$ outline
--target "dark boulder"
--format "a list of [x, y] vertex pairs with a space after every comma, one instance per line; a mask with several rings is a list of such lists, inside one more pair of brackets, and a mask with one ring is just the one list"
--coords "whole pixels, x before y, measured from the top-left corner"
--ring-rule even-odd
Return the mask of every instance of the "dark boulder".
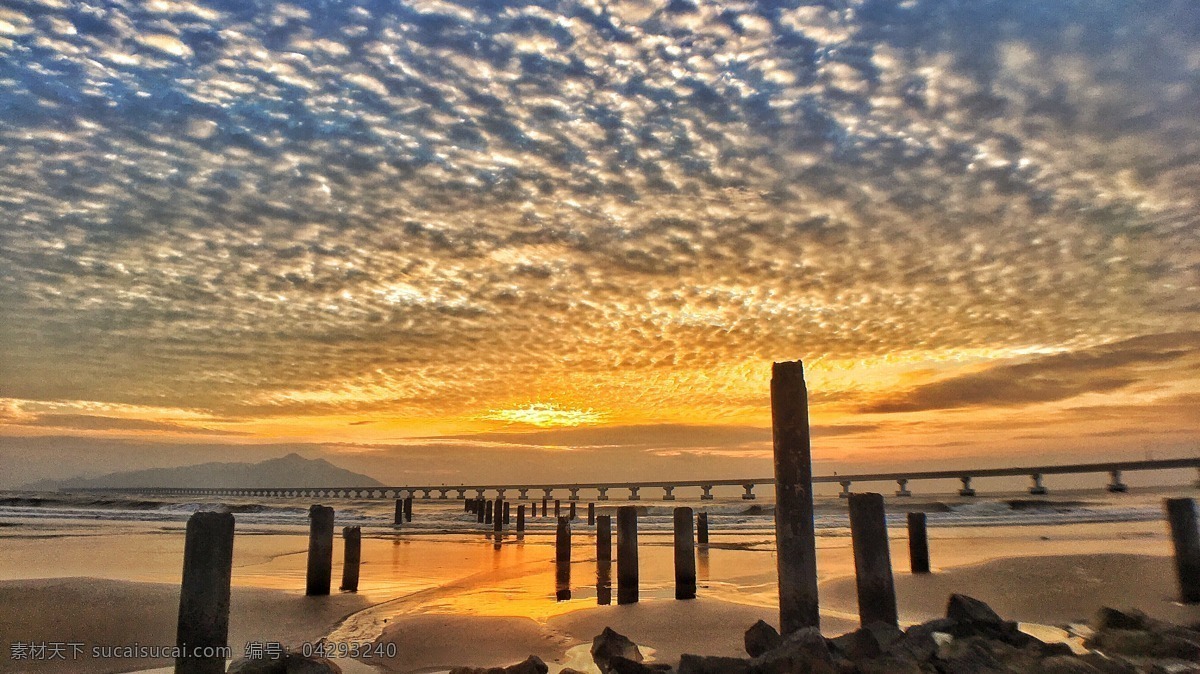
[[602, 673], [607, 674], [611, 673], [610, 660], [615, 657], [619, 657], [638, 663], [642, 662], [643, 657], [636, 644], [626, 637], [606, 626], [601, 634], [594, 638], [591, 650], [593, 660]]
[[775, 648], [781, 644], [782, 638], [779, 633], [774, 627], [760, 619], [746, 631], [744, 637], [745, 651], [753, 658], [763, 654]]
[[703, 656], [684, 654], [681, 659], [676, 674], [748, 674], [750, 670], [750, 661], [745, 659], [728, 657], [708, 656]]
[[834, 671], [834, 661], [827, 642], [818, 629], [809, 627], [786, 635], [779, 646], [751, 660], [750, 667], [752, 674], [814, 674]]

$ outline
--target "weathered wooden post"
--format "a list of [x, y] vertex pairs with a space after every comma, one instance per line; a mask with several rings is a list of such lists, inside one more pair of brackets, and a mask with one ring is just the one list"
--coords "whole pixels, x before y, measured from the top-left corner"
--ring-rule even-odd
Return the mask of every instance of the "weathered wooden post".
[[810, 435], [807, 405], [807, 392], [801, 361], [774, 363], [772, 369], [771, 394], [776, 500], [775, 526], [776, 530], [781, 632], [786, 635], [806, 627], [819, 627], [820, 621], [817, 585]]
[[855, 564], [860, 621], [863, 626], [879, 622], [898, 627], [898, 616], [890, 558], [884, 502], [882, 495], [877, 493], [860, 493], [849, 496], [850, 521]]
[[516, 522], [516, 530], [518, 534], [523, 534], [525, 527], [525, 510], [526, 506], [524, 504], [520, 504], [517, 509]]
[[708, 545], [709, 541], [708, 516], [707, 512], [702, 512], [697, 515], [697, 543], [700, 545]]
[[493, 532], [499, 532], [502, 530], [503, 516], [503, 503], [501, 499], [497, 498], [494, 503], [493, 510]]
[[464, 512], [470, 513], [471, 511], [471, 504], [470, 500], [466, 499], [464, 499]]
[[1169, 524], [1175, 555], [1175, 559], [1181, 602], [1190, 604], [1200, 602], [1200, 530], [1198, 526], [1195, 500], [1189, 498], [1171, 498], [1165, 500], [1165, 508]]
[[570, 584], [571, 542], [570, 519], [559, 516], [557, 525], [556, 540], [556, 599], [560, 601], [571, 599]]
[[511, 521], [510, 516], [510, 501], [503, 501], [503, 518], [505, 527], [509, 526]]
[[602, 515], [597, 518], [596, 533], [596, 550], [597, 560], [601, 562], [611, 562], [612, 558], [611, 527], [611, 516], [606, 515]]
[[912, 574], [930, 574], [930, 561], [927, 536], [927, 522], [926, 514], [922, 512], [909, 512], [907, 516], [908, 540], [910, 556], [910, 566]]
[[334, 508], [314, 504], [310, 509], [310, 533], [307, 563], [306, 596], [330, 595], [334, 526]]
[[674, 511], [674, 535], [675, 591], [676, 599], [691, 599], [696, 597], [696, 569], [695, 550], [693, 534], [693, 510], [688, 507], [676, 507]]
[[620, 506], [617, 512], [617, 565], [618, 587], [618, 604], [637, 603], [639, 596], [639, 578], [637, 528], [637, 508], [633, 506]]
[[340, 589], [344, 591], [357, 592], [359, 580], [359, 570], [361, 558], [361, 530], [359, 526], [347, 526], [342, 529], [344, 544], [344, 557], [343, 574]]
[[395, 499], [395, 508], [394, 525], [399, 526], [403, 524], [404, 520], [404, 499]]
[[569, 503], [569, 519], [573, 520], [577, 519], [577, 509], [575, 500]]
[[481, 500], [477, 498], [475, 501], [475, 509], [476, 519], [477, 523], [485, 523], [485, 510], [483, 504]]
[[492, 501], [488, 500], [485, 504], [485, 511], [484, 520], [485, 524], [491, 524], [493, 521], [493, 505]]
[[595, 502], [588, 502], [588, 526], [595, 526]]
[[[195, 653], [200, 649], [222, 649], [228, 647], [228, 630], [234, 531], [234, 517], [231, 513], [197, 512], [189, 517], [186, 527], [184, 557], [177, 627], [177, 645], [183, 653]], [[226, 665], [225, 658], [219, 654], [208, 657], [189, 656], [176, 658], [175, 674], [223, 674]]]
[[607, 560], [597, 560], [597, 605], [611, 605], [611, 561]]
[[548, 497], [543, 497], [542, 502], [541, 517], [546, 517], [547, 515]]
[[412, 520], [413, 497], [411, 494], [405, 499], [404, 506], [404, 513], [406, 522], [411, 522]]
[[559, 499], [555, 499], [554, 504], [554, 516], [557, 518], [561, 517], [561, 504]]

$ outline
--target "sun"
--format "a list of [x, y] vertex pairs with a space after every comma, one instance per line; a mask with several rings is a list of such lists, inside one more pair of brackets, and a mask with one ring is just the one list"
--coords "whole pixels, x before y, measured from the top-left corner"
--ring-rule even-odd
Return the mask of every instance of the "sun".
[[522, 407], [509, 409], [493, 410], [482, 416], [482, 419], [512, 423], [522, 423], [542, 428], [561, 427], [571, 427], [599, 423], [605, 418], [606, 414], [589, 409], [579, 409], [565, 408], [553, 403], [532, 403]]

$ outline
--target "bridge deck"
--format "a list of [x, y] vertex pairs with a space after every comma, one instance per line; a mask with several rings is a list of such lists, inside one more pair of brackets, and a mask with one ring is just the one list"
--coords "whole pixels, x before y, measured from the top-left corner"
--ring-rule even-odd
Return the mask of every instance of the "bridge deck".
[[[707, 490], [719, 486], [742, 486], [750, 495], [753, 487], [775, 484], [773, 477], [736, 479], [660, 480], [628, 482], [535, 483], [455, 485], [431, 485], [364, 487], [360, 486], [217, 488], [157, 487], [129, 488], [98, 488], [79, 491], [157, 494], [172, 494], [237, 495], [252, 492], [257, 495], [278, 496], [280, 492], [350, 492], [371, 494], [354, 498], [393, 498], [401, 493], [498, 492], [572, 491], [626, 489], [635, 492], [644, 488], [660, 488], [669, 492], [677, 488], [698, 487]], [[1189, 468], [1200, 468], [1200, 457], [1188, 458], [1057, 465], [1034, 465], [1018, 467], [896, 472], [814, 476], [814, 483], [905, 482], [942, 479], [970, 479], [988, 477], [1027, 476], [1031, 477], [1060, 474], [1112, 473]]]

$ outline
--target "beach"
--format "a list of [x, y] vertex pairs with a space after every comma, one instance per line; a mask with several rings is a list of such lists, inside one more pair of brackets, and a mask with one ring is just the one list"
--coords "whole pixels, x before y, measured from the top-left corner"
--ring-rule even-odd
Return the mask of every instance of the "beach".
[[[235, 658], [250, 644], [278, 642], [303, 651], [325, 639], [330, 646], [371, 645], [336, 661], [346, 672], [433, 672], [459, 665], [492, 666], [511, 664], [536, 653], [555, 671], [567, 667], [594, 672], [587, 650], [592, 638], [608, 625], [639, 643], [652, 661], [671, 662], [685, 652], [742, 656], [742, 632], [758, 619], [778, 623], [775, 561], [770, 501], [718, 500], [714, 502], [644, 502], [640, 526], [641, 602], [622, 606], [597, 604], [616, 571], [596, 563], [593, 529], [586, 524], [586, 505], [573, 524], [572, 598], [555, 602], [552, 518], [531, 518], [524, 537], [509, 532], [498, 542], [454, 501], [417, 501], [412, 525], [391, 526], [388, 502], [327, 502], [338, 510], [338, 523], [363, 526], [361, 581], [358, 593], [337, 592], [342, 544], [335, 543], [332, 596], [304, 597], [307, 532], [301, 502], [225, 502], [236, 518], [229, 644]], [[1200, 621], [1200, 609], [1176, 603], [1170, 539], [1161, 516], [1161, 497], [1195, 494], [1190, 487], [1114, 495], [1095, 490], [1030, 499], [1025, 495], [888, 499], [892, 561], [902, 624], [940, 616], [951, 591], [973, 595], [1034, 630], [1087, 620], [1101, 605], [1136, 609], [1183, 624]], [[0, 505], [0, 631], [5, 641], [3, 672], [127, 672], [169, 667], [172, 661], [132, 649], [173, 646], [186, 514], [218, 503], [158, 501], [111, 504], [46, 495], [35, 506], [29, 494]], [[835, 498], [818, 500], [818, 556], [823, 632], [832, 636], [858, 627], [853, 558], [842, 502]], [[698, 599], [679, 602], [673, 598], [673, 554], [667, 520], [675, 504], [708, 510], [713, 541], [697, 550]], [[930, 511], [930, 545], [935, 573], [922, 577], [909, 574], [903, 511]], [[62, 659], [13, 659], [12, 643], [69, 645]], [[599, 504], [603, 514], [620, 503]]]

